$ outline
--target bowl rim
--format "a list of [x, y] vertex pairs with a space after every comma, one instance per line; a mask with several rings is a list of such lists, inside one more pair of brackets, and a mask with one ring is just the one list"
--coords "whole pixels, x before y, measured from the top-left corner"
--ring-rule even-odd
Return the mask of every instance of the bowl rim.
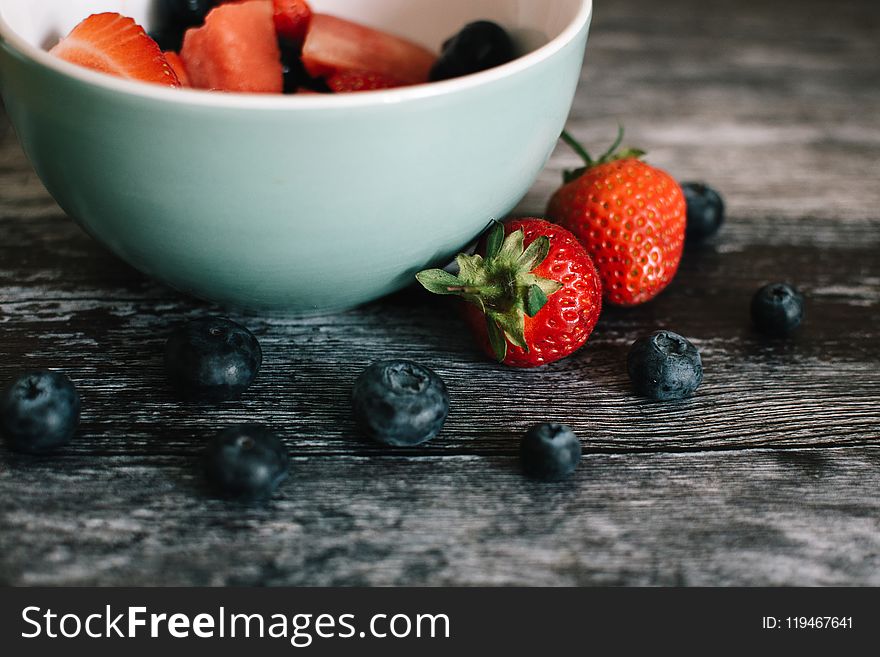
[[0, 13], [0, 46], [6, 46], [42, 66], [95, 87], [99, 87], [125, 95], [183, 105], [232, 109], [237, 108], [274, 110], [343, 108], [384, 105], [448, 95], [514, 76], [549, 59], [575, 39], [589, 24], [592, 14], [593, 0], [580, 0], [580, 6], [573, 20], [553, 39], [539, 48], [502, 66], [458, 78], [394, 89], [344, 94], [254, 94], [175, 88], [129, 80], [98, 72], [65, 61], [31, 44], [13, 30]]

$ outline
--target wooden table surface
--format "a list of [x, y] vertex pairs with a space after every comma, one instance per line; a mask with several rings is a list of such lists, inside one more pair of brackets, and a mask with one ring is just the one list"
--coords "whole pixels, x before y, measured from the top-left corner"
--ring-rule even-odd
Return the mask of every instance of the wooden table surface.
[[[719, 237], [702, 248], [688, 248], [675, 283], [654, 302], [632, 310], [607, 309], [587, 347], [568, 360], [534, 371], [508, 371], [479, 356], [450, 305], [413, 289], [345, 314], [304, 318], [232, 314], [259, 335], [266, 356], [259, 380], [242, 401], [206, 408], [178, 403], [165, 387], [161, 359], [164, 337], [177, 322], [218, 310], [152, 282], [108, 254], [67, 219], [43, 189], [6, 127], [0, 150], [0, 383], [29, 368], [58, 367], [71, 375], [85, 400], [81, 429], [74, 443], [54, 457], [30, 458], [0, 449], [0, 583], [132, 585], [641, 585], [880, 584], [880, 86], [879, 5], [873, 0], [842, 2], [687, 1], [599, 0], [570, 130], [597, 148], [607, 144], [619, 120], [628, 127], [628, 141], [648, 149], [649, 160], [683, 179], [706, 179], [725, 193], [730, 217]], [[387, 451], [357, 438], [348, 413], [349, 386], [366, 363], [386, 357], [410, 357], [434, 367], [448, 382], [453, 407], [444, 433], [421, 449]], [[197, 475], [197, 457], [206, 435], [237, 421], [261, 421], [278, 428], [292, 454], [292, 476], [267, 507], [247, 508], [208, 498]], [[662, 326], [689, 336], [703, 353], [706, 379], [695, 398], [678, 403], [648, 403], [631, 395], [623, 361], [634, 338]], [[517, 469], [518, 436], [531, 422], [567, 421], [582, 438], [586, 457], [571, 481], [548, 485], [525, 480]], [[760, 283], [788, 279], [807, 293], [807, 319], [801, 331], [789, 341], [765, 340], [749, 328], [748, 300]], [[573, 153], [560, 147], [519, 210], [540, 213], [563, 168], [575, 164]]]

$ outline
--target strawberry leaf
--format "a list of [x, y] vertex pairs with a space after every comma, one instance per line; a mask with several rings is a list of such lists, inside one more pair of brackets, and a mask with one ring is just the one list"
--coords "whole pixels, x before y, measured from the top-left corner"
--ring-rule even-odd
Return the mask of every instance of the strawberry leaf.
[[484, 281], [485, 277], [483, 263], [483, 258], [479, 255], [470, 256], [465, 254], [460, 254], [456, 259], [459, 269], [459, 278], [464, 282], [470, 285], [477, 285]]
[[504, 228], [502, 223], [494, 219], [487, 235], [486, 258], [488, 260], [492, 260], [496, 258], [501, 249], [502, 244], [504, 240]]
[[583, 160], [587, 168], [593, 166], [594, 162], [592, 158], [583, 146], [569, 133], [564, 130], [561, 135], [561, 139], [573, 149]]
[[548, 302], [548, 297], [538, 285], [533, 285], [528, 288], [525, 311], [529, 317], [534, 317], [544, 306]]
[[634, 158], [638, 159], [646, 155], [646, 151], [640, 149], [634, 148], [626, 148], [613, 155], [612, 160], [626, 159], [630, 158]]
[[530, 272], [538, 265], [544, 261], [549, 253], [550, 245], [550, 239], [546, 236], [540, 236], [533, 241], [525, 250], [519, 258], [517, 262], [517, 268], [526, 272]]
[[565, 184], [567, 184], [581, 177], [589, 169], [586, 167], [579, 167], [581, 168], [570, 170], [565, 170], [563, 173], [563, 180]]
[[509, 263], [518, 263], [519, 259], [523, 254], [524, 234], [524, 230], [520, 229], [513, 232], [506, 237], [496, 258], [500, 262], [506, 265]]
[[563, 175], [564, 184], [568, 184], [578, 179], [590, 169], [595, 166], [623, 159], [640, 158], [647, 154], [643, 150], [632, 148], [626, 148], [618, 150], [622, 142], [624, 134], [624, 127], [619, 124], [617, 136], [611, 147], [598, 159], [594, 160], [580, 143], [571, 135], [564, 130], [560, 138], [568, 145], [583, 159], [586, 166], [571, 170], [564, 170]]
[[531, 286], [538, 286], [544, 293], [548, 297], [555, 293], [564, 287], [563, 283], [550, 279], [540, 277], [534, 274], [524, 274], [526, 275], [521, 275], [519, 280], [521, 285], [527, 288]]
[[490, 315], [503, 332], [508, 341], [512, 344], [528, 352], [529, 348], [524, 335], [525, 328], [523, 311], [511, 312], [504, 313], [492, 312]]
[[431, 269], [417, 273], [416, 277], [419, 283], [432, 293], [445, 295], [454, 294], [458, 294], [460, 289], [463, 287], [463, 282], [457, 277], [441, 269]]
[[615, 140], [612, 145], [598, 160], [599, 163], [606, 162], [614, 155], [616, 150], [622, 144], [624, 133], [624, 128], [622, 124], [618, 124], [618, 132]]
[[486, 319], [489, 341], [496, 358], [502, 363], [507, 354], [507, 341], [502, 331], [496, 322], [492, 317], [487, 315]]

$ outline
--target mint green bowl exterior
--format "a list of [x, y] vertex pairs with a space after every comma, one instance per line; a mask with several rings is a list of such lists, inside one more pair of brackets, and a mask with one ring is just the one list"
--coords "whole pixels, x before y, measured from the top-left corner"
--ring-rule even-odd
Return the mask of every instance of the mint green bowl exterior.
[[589, 22], [552, 55], [505, 75], [487, 76], [483, 83], [458, 86], [441, 83], [407, 90], [366, 94], [356, 103], [337, 104], [308, 96], [258, 107], [233, 94], [226, 103], [215, 103], [208, 93], [162, 89], [150, 94], [130, 93], [46, 66], [4, 40], [0, 57], [3, 99], [23, 148], [51, 195], [85, 230], [132, 266], [182, 291], [229, 306], [306, 312], [350, 308], [409, 285], [418, 269], [447, 261], [485, 227], [490, 219], [505, 216], [525, 194], [551, 154], [569, 112], [580, 73]]

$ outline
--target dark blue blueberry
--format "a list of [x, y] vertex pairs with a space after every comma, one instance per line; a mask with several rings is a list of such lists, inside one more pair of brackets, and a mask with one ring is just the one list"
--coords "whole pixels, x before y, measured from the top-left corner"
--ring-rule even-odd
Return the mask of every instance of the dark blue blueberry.
[[686, 182], [681, 185], [686, 202], [687, 210], [687, 238], [692, 241], [699, 242], [715, 234], [724, 222], [725, 208], [723, 200], [718, 192], [704, 183], [694, 182]]
[[14, 381], [5, 389], [0, 397], [0, 434], [11, 449], [29, 453], [45, 453], [66, 444], [71, 440], [79, 424], [81, 402], [74, 385], [65, 374], [52, 371], [36, 371], [25, 374]]
[[179, 30], [203, 24], [206, 15], [215, 5], [219, 4], [219, 0], [160, 0], [159, 9], [163, 27], [174, 28]]
[[459, 77], [485, 70], [507, 63], [515, 58], [515, 47], [509, 34], [501, 27], [495, 23], [483, 20], [470, 23], [443, 44], [441, 54], [431, 70], [430, 79], [436, 81]]
[[402, 360], [388, 360], [372, 364], [360, 375], [355, 384], [352, 397], [353, 412], [356, 423], [367, 436], [383, 444], [394, 446], [411, 446], [423, 443], [436, 436], [441, 430], [449, 411], [449, 396], [443, 380], [433, 371], [412, 361]]
[[756, 327], [760, 332], [772, 336], [780, 337], [788, 335], [800, 325], [804, 316], [804, 299], [800, 292], [788, 284], [782, 283], [773, 283], [760, 288], [752, 298], [751, 307], [751, 316]]
[[703, 370], [700, 354], [694, 345], [682, 336], [670, 331], [658, 331], [634, 341], [630, 349], [627, 360], [627, 365], [630, 378], [637, 393], [643, 396], [659, 400], [680, 399], [691, 395], [701, 383], [703, 378]]
[[308, 77], [304, 67], [301, 61], [299, 48], [294, 47], [282, 40], [278, 40], [281, 53], [283, 76], [283, 93], [288, 94], [295, 93], [303, 83], [303, 80]]
[[564, 424], [543, 423], [532, 426], [525, 434], [520, 445], [520, 454], [525, 473], [532, 478], [548, 481], [562, 480], [572, 474], [577, 467], [582, 455], [581, 443], [572, 430]]
[[288, 94], [296, 93], [300, 89], [306, 89], [322, 93], [331, 93], [330, 88], [322, 78], [312, 78], [305, 69], [301, 59], [301, 44], [292, 44], [284, 40], [279, 40], [279, 46], [281, 53], [283, 77], [283, 93]]
[[267, 500], [288, 476], [289, 464], [288, 452], [281, 440], [264, 426], [255, 424], [242, 424], [223, 430], [209, 441], [204, 454], [205, 474], [209, 483], [218, 494], [224, 497], [246, 501]]
[[151, 31], [149, 35], [158, 45], [164, 52], [172, 51], [173, 52], [179, 52], [182, 47], [184, 35], [184, 30], [172, 27], [168, 28], [163, 27]]
[[250, 386], [256, 377], [262, 362], [262, 352], [258, 341], [248, 329], [228, 319], [215, 317], [195, 320], [178, 328], [167, 341], [165, 349], [165, 362], [168, 379], [174, 388], [186, 398], [201, 401], [222, 401], [236, 399]]

